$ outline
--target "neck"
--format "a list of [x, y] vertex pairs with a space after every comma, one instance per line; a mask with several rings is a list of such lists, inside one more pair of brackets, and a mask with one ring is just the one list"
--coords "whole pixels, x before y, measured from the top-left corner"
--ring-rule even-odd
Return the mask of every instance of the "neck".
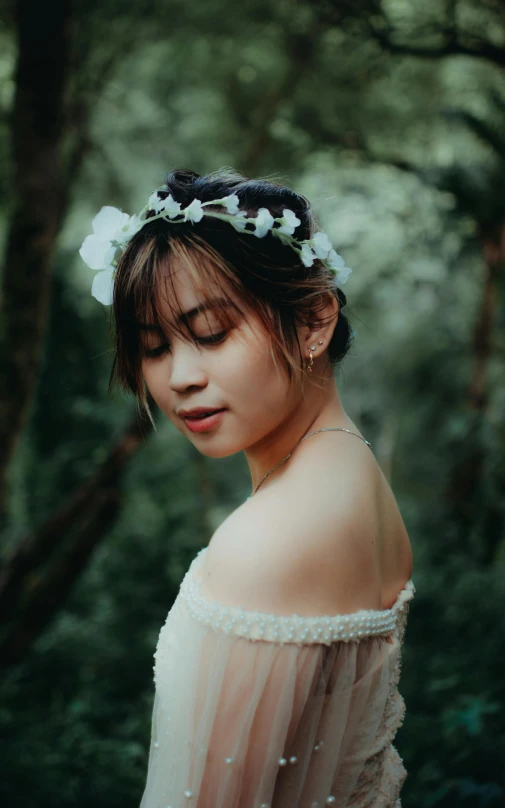
[[[345, 427], [351, 429], [355, 428], [341, 403], [335, 379], [332, 373], [331, 378], [325, 378], [321, 388], [308, 384], [305, 398], [298, 398], [295, 402], [291, 402], [282, 421], [259, 441], [245, 450], [245, 455], [250, 469], [252, 490], [254, 491], [264, 476], [291, 452], [297, 443], [306, 433], [325, 427]], [[285, 465], [284, 463], [265, 480], [262, 488], [278, 479], [285, 471], [286, 466], [291, 462], [291, 456]]]

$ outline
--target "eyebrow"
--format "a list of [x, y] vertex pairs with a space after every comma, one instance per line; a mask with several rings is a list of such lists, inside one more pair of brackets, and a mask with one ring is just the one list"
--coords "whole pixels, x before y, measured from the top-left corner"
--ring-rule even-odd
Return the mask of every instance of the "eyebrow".
[[[177, 319], [179, 323], [187, 323], [203, 312], [215, 308], [223, 308], [233, 306], [231, 302], [222, 297], [221, 297], [211, 299], [208, 303], [203, 303], [179, 315]], [[142, 323], [138, 322], [138, 326], [141, 330], [152, 331], [158, 330], [158, 326], [154, 324]]]

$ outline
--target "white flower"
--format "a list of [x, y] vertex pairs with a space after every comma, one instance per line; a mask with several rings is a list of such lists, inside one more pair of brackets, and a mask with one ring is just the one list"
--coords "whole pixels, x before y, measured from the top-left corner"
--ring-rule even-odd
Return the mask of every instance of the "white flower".
[[256, 229], [253, 234], [259, 238], [264, 237], [274, 224], [274, 219], [270, 212], [267, 208], [259, 208], [258, 213], [255, 219], [250, 220], [256, 224]]
[[239, 211], [233, 218], [230, 222], [235, 229], [240, 232], [245, 230], [248, 219], [247, 218], [247, 213], [243, 211]]
[[111, 263], [114, 258], [115, 250], [110, 241], [102, 241], [94, 234], [86, 237], [79, 251], [82, 258], [89, 267], [94, 270], [99, 270], [103, 269]]
[[116, 248], [112, 245], [112, 241], [117, 241], [117, 235], [123, 226], [128, 225], [130, 218], [128, 214], [123, 213], [117, 208], [106, 206], [94, 217], [92, 224], [94, 233], [86, 237], [79, 251], [82, 258], [91, 269], [98, 270], [105, 269], [113, 260]]
[[112, 241], [116, 232], [129, 222], [130, 216], [116, 208], [109, 206], [104, 206], [95, 217], [92, 223], [94, 232], [100, 239], [107, 239]]
[[303, 243], [301, 254], [301, 259], [305, 267], [311, 267], [313, 263], [316, 256], [314, 254], [309, 244], [307, 243]]
[[353, 270], [347, 267], [342, 268], [338, 270], [337, 269], [335, 275], [336, 281], [336, 285], [340, 286], [344, 284], [347, 280], [352, 271]]
[[343, 258], [333, 249], [331, 249], [327, 257], [328, 265], [333, 269], [340, 269], [341, 267], [345, 267], [345, 262]]
[[113, 301], [114, 278], [113, 271], [113, 267], [107, 267], [105, 270], [97, 272], [93, 280], [92, 289], [92, 294], [98, 301], [107, 306], [111, 305]]
[[284, 233], [288, 235], [292, 235], [297, 226], [301, 223], [300, 219], [289, 209], [284, 209], [283, 216], [280, 220], [280, 224], [281, 226], [276, 229], [279, 232]]
[[218, 201], [225, 205], [228, 213], [231, 214], [236, 214], [239, 209], [239, 198], [236, 194], [232, 194], [219, 200]]
[[336, 271], [335, 272], [336, 281], [337, 285], [341, 285], [345, 283], [352, 271], [352, 269], [346, 267], [344, 259], [332, 248], [327, 258], [327, 262], [331, 269]]
[[192, 223], [199, 222], [203, 217], [204, 213], [201, 201], [195, 198], [190, 204], [190, 205], [183, 210], [184, 216], [184, 220], [188, 222], [188, 218]]
[[121, 245], [122, 249], [130, 239], [142, 228], [146, 221], [141, 221], [138, 216], [135, 214], [130, 217], [128, 222], [116, 233], [115, 241], [116, 241]]
[[[174, 218], [181, 213], [181, 204], [174, 200], [170, 193], [162, 202], [162, 206], [161, 210], [165, 211], [170, 219]], [[194, 200], [194, 202], [198, 202], [198, 200]], [[197, 222], [201, 219], [196, 219]], [[187, 222], [187, 217], [185, 219]]]
[[332, 250], [332, 245], [326, 233], [320, 231], [315, 234], [311, 241], [314, 251], [319, 259], [325, 259], [330, 251]]
[[154, 191], [150, 196], [148, 202], [148, 209], [153, 210], [156, 214], [160, 213], [163, 208], [165, 203], [165, 199], [161, 199], [158, 195], [158, 191]]

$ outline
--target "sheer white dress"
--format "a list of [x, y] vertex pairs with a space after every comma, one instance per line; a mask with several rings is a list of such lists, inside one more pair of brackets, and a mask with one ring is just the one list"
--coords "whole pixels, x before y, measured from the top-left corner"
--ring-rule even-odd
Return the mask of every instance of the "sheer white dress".
[[155, 696], [147, 780], [140, 808], [321, 808], [330, 804], [342, 808], [400, 808], [400, 790], [408, 772], [392, 742], [405, 717], [405, 702], [398, 690], [402, 646], [408, 610], [416, 589], [411, 578], [390, 609], [311, 617], [283, 616], [228, 606], [202, 596], [198, 571], [206, 551], [204, 547], [193, 560], [160, 634], [155, 655]]

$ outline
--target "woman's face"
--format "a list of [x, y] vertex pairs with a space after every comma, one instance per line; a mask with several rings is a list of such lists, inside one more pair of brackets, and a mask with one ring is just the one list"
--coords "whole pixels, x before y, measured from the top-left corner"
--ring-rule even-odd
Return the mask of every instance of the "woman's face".
[[[249, 448], [272, 432], [296, 411], [298, 401], [295, 384], [290, 388], [287, 373], [275, 365], [269, 349], [269, 338], [256, 316], [250, 313], [245, 320], [234, 308], [228, 311], [232, 325], [224, 330], [213, 309], [192, 315], [189, 324], [197, 343], [186, 341], [172, 328], [167, 328], [165, 336], [149, 330], [143, 333], [144, 353], [142, 360], [142, 374], [153, 399], [171, 422], [205, 455], [213, 457], [227, 456]], [[199, 432], [192, 432], [178, 411], [199, 408], [226, 409], [216, 423]], [[203, 302], [183, 271], [173, 275], [173, 283], [182, 311], [188, 313]], [[161, 313], [169, 319], [169, 306], [161, 302]], [[235, 295], [229, 292], [231, 299], [239, 303]]]

